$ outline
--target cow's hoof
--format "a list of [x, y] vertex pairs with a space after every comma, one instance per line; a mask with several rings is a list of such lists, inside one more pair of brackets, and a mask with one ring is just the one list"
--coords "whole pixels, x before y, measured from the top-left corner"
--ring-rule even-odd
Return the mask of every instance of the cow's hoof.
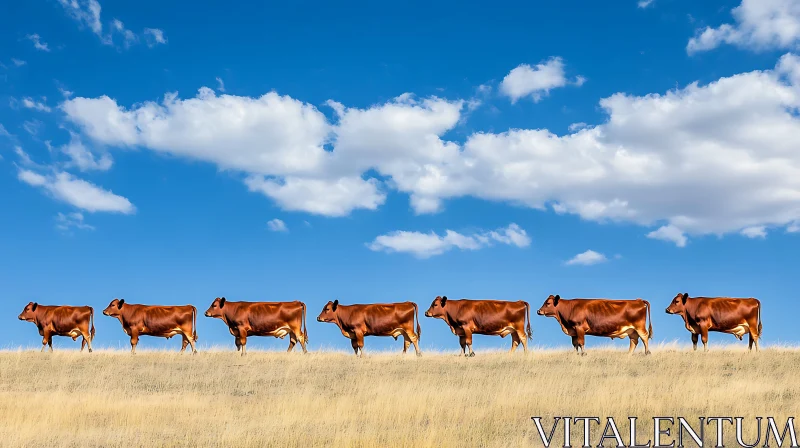
[[475, 357], [475, 353], [473, 352], [469, 354], [469, 357]]
[[88, 349], [88, 352], [91, 353], [94, 351], [92, 349]]
[[416, 354], [417, 357], [422, 357], [422, 353], [419, 352], [417, 353]]

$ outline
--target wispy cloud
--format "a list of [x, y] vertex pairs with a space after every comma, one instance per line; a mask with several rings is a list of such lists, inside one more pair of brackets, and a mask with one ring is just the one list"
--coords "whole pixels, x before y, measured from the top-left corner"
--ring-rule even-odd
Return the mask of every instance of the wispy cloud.
[[30, 34], [25, 37], [31, 41], [36, 49], [42, 51], [49, 52], [50, 50], [47, 43], [43, 42], [38, 34]]
[[427, 258], [438, 255], [453, 249], [468, 250], [476, 250], [491, 246], [495, 243], [510, 245], [518, 247], [528, 247], [531, 241], [526, 232], [516, 224], [512, 223], [508, 227], [482, 233], [464, 234], [450, 230], [446, 230], [443, 236], [434, 232], [426, 233], [411, 231], [395, 231], [378, 237], [366, 246], [371, 250], [392, 253], [409, 253], [419, 258]]
[[56, 227], [60, 230], [67, 232], [71, 229], [74, 228], [82, 230], [95, 230], [95, 227], [85, 223], [83, 214], [79, 212], [66, 213], [66, 214], [59, 212], [56, 217]]
[[289, 230], [288, 229], [284, 221], [281, 220], [276, 218], [267, 222], [268, 229], [273, 232], [286, 232]]

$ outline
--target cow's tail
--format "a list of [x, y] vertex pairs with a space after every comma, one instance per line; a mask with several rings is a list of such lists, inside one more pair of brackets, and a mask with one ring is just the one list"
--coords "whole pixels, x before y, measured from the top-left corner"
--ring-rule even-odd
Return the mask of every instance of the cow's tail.
[[90, 326], [91, 324], [90, 333], [90, 341], [93, 341], [93, 339], [95, 335], [94, 318], [94, 314], [93, 309], [94, 308], [90, 307]]
[[648, 338], [650, 341], [653, 337], [652, 319], [650, 313], [650, 304], [647, 300], [643, 300], [646, 306], [647, 316], [647, 320], [649, 321], [648, 332]]
[[532, 340], [532, 333], [530, 321], [530, 307], [528, 302], [524, 301], [522, 302], [525, 304], [527, 321], [526, 335], [529, 340]]
[[196, 324], [197, 310], [195, 306], [190, 306], [192, 307], [193, 317], [192, 337], [195, 342], [199, 339], [198, 338], [196, 330]]
[[758, 335], [760, 338], [762, 334], [762, 330], [761, 311], [761, 303], [756, 298], [758, 304], [757, 308], [758, 316]]
[[306, 321], [306, 307], [305, 303], [301, 302], [300, 301], [302, 308], [302, 323], [301, 321], [302, 327], [303, 338], [306, 344], [307, 342], [308, 344], [307, 326]]
[[421, 332], [420, 321], [418, 315], [418, 307], [416, 303], [412, 301], [412, 305], [414, 306], [416, 322], [416, 328], [417, 338], [420, 339], [421, 337]]

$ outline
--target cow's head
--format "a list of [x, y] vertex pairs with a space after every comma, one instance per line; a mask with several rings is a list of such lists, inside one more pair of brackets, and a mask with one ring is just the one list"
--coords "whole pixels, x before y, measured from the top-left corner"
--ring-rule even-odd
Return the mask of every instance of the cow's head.
[[543, 304], [537, 312], [538, 315], [551, 317], [556, 315], [557, 307], [561, 299], [559, 295], [550, 295]]
[[317, 318], [317, 321], [322, 322], [335, 322], [337, 314], [339, 303], [338, 299], [334, 301], [329, 301], [323, 308], [320, 314]]
[[124, 299], [120, 299], [114, 298], [110, 303], [106, 309], [104, 309], [103, 314], [107, 316], [113, 317], [117, 317], [121, 315], [121, 311], [123, 306], [125, 302]]
[[425, 313], [425, 317], [440, 318], [444, 318], [445, 314], [445, 307], [448, 300], [446, 296], [437, 296], [433, 301], [430, 307]]
[[666, 313], [671, 314], [683, 314], [685, 311], [685, 307], [687, 300], [689, 297], [688, 293], [678, 293], [675, 297], [670, 304], [666, 309]]
[[205, 313], [205, 317], [220, 318], [223, 316], [223, 309], [225, 305], [226, 301], [226, 297], [219, 298], [218, 296], [213, 302]]
[[22, 312], [18, 317], [18, 319], [23, 321], [34, 322], [36, 315], [36, 311], [38, 307], [38, 303], [34, 302], [29, 302], [25, 307]]

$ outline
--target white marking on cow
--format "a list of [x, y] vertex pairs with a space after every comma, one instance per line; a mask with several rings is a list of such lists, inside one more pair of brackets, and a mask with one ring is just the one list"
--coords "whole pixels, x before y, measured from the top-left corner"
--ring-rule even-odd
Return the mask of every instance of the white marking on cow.
[[728, 331], [731, 333], [735, 335], [740, 338], [742, 337], [749, 332], [749, 323], [745, 322]]
[[611, 338], [618, 338], [623, 339], [631, 334], [631, 331], [635, 331], [635, 327], [631, 325], [627, 325], [623, 326], [615, 332], [610, 335]]

